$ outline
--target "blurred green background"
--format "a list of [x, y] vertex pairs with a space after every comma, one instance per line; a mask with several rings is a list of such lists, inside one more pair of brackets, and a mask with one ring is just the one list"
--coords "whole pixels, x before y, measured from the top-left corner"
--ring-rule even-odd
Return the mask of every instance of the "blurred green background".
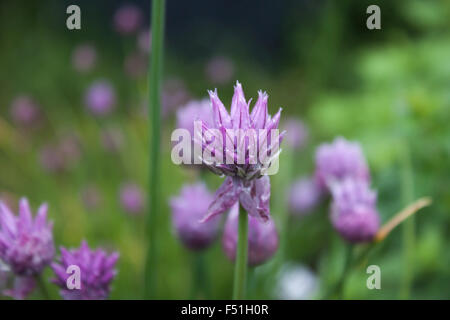
[[[146, 59], [137, 63], [137, 74], [126, 74], [126, 58], [137, 51], [137, 34], [122, 36], [113, 29], [113, 16], [123, 1], [55, 1], [0, 1], [0, 197], [14, 206], [20, 196], [28, 196], [34, 209], [42, 202], [48, 202], [57, 245], [77, 247], [84, 238], [92, 245], [120, 251], [119, 274], [114, 282], [111, 298], [124, 299], [142, 298], [146, 243], [144, 228], [145, 212], [130, 216], [120, 206], [119, 189], [124, 182], [131, 181], [143, 188], [161, 188], [163, 196], [159, 227], [162, 240], [159, 257], [159, 298], [179, 299], [191, 297], [193, 255], [180, 244], [171, 228], [168, 198], [178, 193], [183, 184], [203, 179], [213, 191], [223, 181], [218, 177], [174, 165], [170, 159], [170, 133], [175, 127], [174, 109], [192, 98], [204, 98], [208, 89], [218, 88], [220, 97], [228, 106], [236, 79], [242, 83], [247, 97], [255, 98], [259, 89], [268, 91], [270, 113], [283, 106], [283, 119], [300, 118], [310, 130], [307, 145], [299, 151], [288, 150], [281, 155], [279, 174], [272, 179], [272, 214], [279, 227], [289, 187], [296, 177], [312, 174], [315, 147], [339, 135], [361, 142], [373, 177], [372, 187], [378, 191], [378, 206], [383, 223], [417, 197], [431, 196], [434, 204], [415, 215], [413, 251], [408, 257], [404, 252], [405, 227], [398, 228], [370, 255], [368, 263], [380, 265], [382, 273], [382, 290], [367, 290], [365, 268], [358, 268], [350, 275], [344, 298], [393, 299], [450, 299], [450, 187], [450, 2], [445, 0], [363, 1], [248, 1], [242, 2], [167, 1], [164, 77], [169, 98], [180, 94], [163, 118], [161, 186], [148, 185], [148, 139], [149, 123], [145, 112], [147, 97]], [[329, 224], [327, 199], [314, 213], [301, 219], [292, 217], [287, 230], [279, 229], [280, 234], [287, 233], [287, 252], [282, 263], [301, 263], [313, 270], [324, 290], [337, 281], [342, 269], [344, 245]], [[230, 298], [233, 267], [224, 254], [219, 239], [205, 254], [211, 291], [208, 299]], [[112, 114], [101, 118], [92, 116], [84, 106], [83, 97], [87, 88], [97, 79], [108, 79], [116, 90], [117, 104]], [[42, 167], [40, 159], [43, 148], [68, 136], [76, 136], [79, 154], [63, 171], [49, 172]], [[43, 116], [39, 128], [20, 128], [11, 120], [10, 103], [22, 93], [31, 96], [41, 109]], [[276, 258], [252, 272], [249, 298], [276, 298], [276, 277], [280, 266]], [[95, 66], [86, 73], [76, 72], [71, 61], [74, 49], [85, 42], [94, 47], [97, 54]], [[205, 69], [213, 57], [225, 57], [232, 65], [232, 77], [219, 84], [212, 82]], [[102, 147], [101, 134], [106, 127], [121, 132], [124, 141], [119, 151], [111, 152]], [[67, 31], [65, 9], [70, 4], [79, 4], [82, 14], [82, 30]], [[366, 7], [377, 3], [381, 9], [381, 30], [367, 30], [366, 25]], [[83, 201], [83, 190], [91, 186], [97, 188], [101, 199], [94, 209], [87, 208]], [[130, 1], [141, 9], [144, 17], [140, 30], [148, 29], [150, 1]], [[405, 274], [413, 274], [411, 290], [404, 287]], [[295, 166], [282, 165], [294, 153]], [[54, 298], [58, 296], [56, 287], [50, 286]], [[53, 275], [47, 269], [46, 279]]]

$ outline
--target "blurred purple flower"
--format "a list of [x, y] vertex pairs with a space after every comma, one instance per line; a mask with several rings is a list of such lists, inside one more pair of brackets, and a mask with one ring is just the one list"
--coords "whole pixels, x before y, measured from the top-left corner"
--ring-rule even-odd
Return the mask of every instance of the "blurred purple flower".
[[308, 132], [307, 128], [304, 123], [300, 120], [296, 119], [288, 119], [284, 125], [284, 129], [286, 130], [285, 142], [293, 149], [299, 149], [305, 146], [308, 138]]
[[234, 64], [228, 57], [218, 56], [211, 59], [207, 64], [205, 70], [206, 75], [209, 81], [210, 81], [214, 84], [224, 84], [230, 82], [234, 74]]
[[315, 158], [316, 168], [315, 177], [320, 187], [326, 190], [329, 190], [329, 185], [346, 178], [351, 178], [368, 182], [370, 181], [370, 175], [366, 160], [359, 144], [355, 142], [351, 142], [341, 137], [337, 137], [331, 144], [323, 144], [317, 149]]
[[95, 115], [99, 116], [103, 116], [110, 113], [114, 107], [116, 103], [116, 95], [114, 90], [110, 83], [104, 80], [100, 80], [93, 83], [88, 89], [85, 95], [84, 101], [87, 108]]
[[[264, 263], [274, 255], [278, 247], [279, 239], [275, 224], [271, 218], [264, 222], [257, 218], [249, 216], [248, 227], [248, 264], [251, 266], [259, 265]], [[238, 238], [238, 225], [239, 205], [235, 204], [228, 215], [224, 230], [222, 242], [224, 250], [229, 259], [233, 261], [235, 260], [236, 250]]]
[[144, 195], [140, 187], [135, 184], [131, 183], [126, 183], [121, 186], [120, 191], [120, 202], [124, 210], [129, 213], [134, 214], [140, 213], [144, 209], [145, 203]]
[[47, 221], [47, 204], [40, 205], [34, 220], [28, 202], [26, 198], [21, 198], [19, 205], [19, 215], [15, 216], [5, 204], [0, 203], [0, 223], [1, 227], [0, 236], [0, 259], [10, 267], [11, 271], [20, 276], [32, 276], [40, 274], [43, 269], [50, 263], [54, 255], [54, 248], [52, 230], [52, 223]]
[[48, 144], [42, 148], [39, 155], [39, 159], [42, 166], [46, 171], [54, 173], [61, 172], [66, 169], [65, 160], [63, 155], [57, 145], [52, 144]]
[[194, 121], [203, 121], [207, 125], [213, 124], [213, 120], [211, 110], [211, 105], [209, 99], [205, 99], [201, 100], [193, 100], [189, 102], [185, 105], [179, 108], [176, 113], [177, 128], [181, 128], [186, 129], [190, 132], [192, 138], [194, 135]]
[[310, 178], [301, 178], [295, 182], [291, 187], [289, 195], [289, 206], [292, 212], [298, 214], [303, 215], [309, 213], [317, 206], [320, 201], [322, 192], [314, 179]]
[[[79, 249], [68, 250], [63, 247], [60, 248], [61, 252], [60, 262], [51, 264], [51, 266], [56, 276], [52, 281], [61, 288], [60, 293], [65, 300], [103, 300], [109, 297], [111, 283], [117, 274], [115, 267], [119, 255], [116, 251], [109, 255], [102, 249], [91, 250], [88, 246], [87, 242], [83, 241]], [[81, 289], [67, 289], [67, 279], [71, 275], [65, 272], [70, 265], [74, 265], [80, 267], [80, 273]]]
[[125, 72], [129, 77], [133, 79], [141, 77], [145, 75], [146, 75], [147, 69], [147, 58], [141, 53], [132, 53], [126, 57], [124, 63], [124, 68]]
[[119, 8], [116, 12], [114, 16], [114, 23], [116, 31], [120, 34], [124, 35], [128, 35], [134, 33], [141, 27], [143, 16], [141, 9], [136, 6], [132, 4], [126, 4]]
[[94, 210], [98, 208], [102, 200], [102, 198], [98, 188], [93, 185], [89, 185], [82, 190], [81, 195], [82, 201], [85, 207], [89, 210]]
[[72, 134], [68, 134], [60, 138], [59, 142], [48, 144], [41, 149], [39, 154], [39, 158], [41, 166], [47, 171], [53, 173], [58, 173], [62, 172], [77, 163], [81, 156], [81, 144], [79, 139], [76, 135]]
[[207, 248], [216, 238], [220, 221], [217, 217], [210, 220], [204, 223], [199, 223], [206, 213], [209, 205], [213, 201], [213, 196], [202, 182], [191, 185], [185, 185], [182, 189], [179, 196], [174, 197], [170, 200], [170, 204], [172, 211], [172, 224], [179, 238], [187, 248], [194, 250], [201, 250]]
[[150, 53], [151, 49], [151, 33], [149, 29], [145, 29], [147, 30], [142, 31], [138, 34], [137, 43], [137, 45], [139, 49], [142, 53], [146, 54]]
[[71, 133], [66, 135], [61, 138], [58, 144], [58, 147], [63, 157], [66, 164], [67, 165], [72, 165], [78, 161], [80, 159], [81, 155], [81, 144], [79, 139], [77, 135]]
[[177, 78], [170, 78], [164, 82], [162, 94], [162, 114], [165, 118], [175, 110], [175, 109], [184, 104], [189, 100], [190, 96], [188, 91], [183, 81]]
[[116, 128], [107, 128], [101, 131], [101, 143], [103, 147], [106, 151], [114, 153], [119, 151], [122, 147], [124, 142], [124, 137], [122, 133], [123, 132]]
[[87, 72], [91, 70], [95, 65], [97, 58], [97, 53], [94, 47], [88, 44], [77, 45], [72, 54], [72, 64], [75, 70], [79, 72]]
[[26, 95], [18, 95], [12, 102], [10, 107], [10, 111], [13, 122], [18, 125], [24, 127], [34, 127], [38, 125], [42, 117], [40, 109], [33, 99]]
[[370, 189], [367, 182], [350, 179], [346, 179], [337, 183], [331, 184], [331, 191], [333, 200], [330, 214], [333, 226], [343, 238], [350, 242], [356, 243], [361, 242], [368, 242], [372, 240], [379, 228], [380, 222], [379, 214], [376, 209], [376, 193]]

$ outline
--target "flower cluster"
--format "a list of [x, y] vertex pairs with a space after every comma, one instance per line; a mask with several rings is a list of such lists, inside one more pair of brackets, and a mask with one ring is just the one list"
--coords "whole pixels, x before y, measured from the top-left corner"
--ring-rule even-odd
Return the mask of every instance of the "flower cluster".
[[315, 175], [317, 184], [324, 190], [330, 192], [332, 197], [331, 211], [330, 214], [333, 226], [343, 238], [350, 242], [368, 242], [372, 240], [378, 230], [380, 222], [379, 215], [376, 208], [376, 193], [370, 189], [370, 175], [366, 160], [359, 144], [345, 140], [346, 139], [340, 137], [335, 139], [333, 143], [329, 144], [325, 144], [319, 147], [316, 154], [316, 171]]
[[0, 259], [9, 266], [15, 274], [23, 276], [32, 276], [40, 274], [44, 268], [52, 261], [55, 252], [54, 248], [52, 230], [52, 223], [47, 221], [47, 204], [41, 205], [37, 212], [37, 216], [33, 219], [31, 211], [27, 199], [21, 198], [19, 206], [19, 215], [15, 216], [5, 204], [0, 203], [0, 223], [1, 227], [0, 236]]
[[[271, 146], [272, 141], [277, 148], [283, 137], [283, 134], [273, 137], [270, 133], [278, 128], [281, 110], [272, 118], [268, 113], [267, 94], [259, 91], [259, 97], [251, 113], [249, 112], [250, 101], [246, 101], [241, 84], [237, 82], [232, 100], [230, 113], [228, 113], [215, 91], [209, 91], [210, 101], [192, 101], [177, 112], [177, 127], [188, 130], [196, 144], [204, 151], [208, 149], [212, 155], [221, 155], [223, 159], [231, 159], [231, 163], [212, 162], [201, 155], [202, 163], [218, 175], [225, 176], [225, 180], [213, 196], [203, 184], [188, 185], [183, 188], [180, 195], [171, 199], [173, 225], [179, 238], [188, 248], [196, 250], [206, 248], [214, 239], [218, 231], [218, 215], [230, 210], [223, 232], [223, 247], [226, 254], [231, 260], [235, 259], [238, 236], [237, 229], [239, 210], [239, 204], [249, 215], [249, 256], [248, 265], [262, 264], [274, 254], [278, 247], [278, 234], [274, 223], [270, 216], [270, 179], [265, 171], [272, 163], [263, 163], [244, 148], [243, 161], [238, 161], [241, 146], [256, 147], [258, 153], [266, 152], [273, 160], [280, 152]], [[219, 133], [214, 137], [216, 143], [212, 143], [203, 133], [213, 131]], [[252, 139], [252, 132], [259, 131], [263, 133]], [[231, 129], [240, 132], [231, 139]], [[201, 131], [197, 129], [195, 121], [201, 121]], [[259, 148], [265, 143], [271, 145], [265, 148]]]
[[[61, 287], [61, 294], [64, 299], [104, 299], [109, 295], [111, 282], [116, 274], [114, 267], [118, 258], [118, 253], [108, 255], [102, 250], [91, 251], [85, 241], [81, 245], [80, 249], [71, 251], [61, 248], [61, 263], [52, 263], [55, 253], [52, 229], [53, 224], [47, 220], [47, 205], [43, 204], [39, 208], [35, 217], [33, 218], [27, 198], [22, 198], [19, 203], [19, 215], [17, 216], [2, 202], [0, 202], [0, 286], [3, 294], [18, 299], [25, 299], [36, 287], [36, 278], [41, 275], [45, 267], [51, 265], [57, 277], [54, 282]], [[80, 273], [81, 288], [69, 290], [67, 286], [67, 280], [69, 276], [66, 269], [73, 264], [80, 268]]]
[[[59, 263], [53, 262], [51, 266], [56, 276], [52, 281], [61, 288], [60, 293], [63, 298], [67, 300], [101, 300], [106, 299], [109, 295], [111, 282], [115, 277], [117, 273], [114, 268], [119, 257], [119, 253], [115, 252], [109, 255], [102, 249], [91, 250], [86, 241], [83, 241], [80, 248], [71, 250], [61, 247], [61, 257]], [[80, 289], [68, 289], [67, 282], [70, 275], [66, 271], [69, 266], [77, 266], [80, 271]]]
[[[202, 132], [210, 130], [220, 133], [213, 144], [201, 133], [195, 132], [194, 142], [201, 145], [203, 152], [207, 148], [212, 155], [219, 155], [219, 158], [230, 160], [223, 163], [212, 162], [202, 156], [203, 163], [216, 174], [228, 176], [217, 191], [214, 200], [210, 206], [205, 221], [216, 215], [230, 209], [238, 200], [245, 210], [251, 215], [265, 220], [269, 219], [270, 179], [266, 174], [272, 163], [278, 156], [279, 152], [278, 147], [284, 133], [278, 136], [279, 141], [271, 141], [273, 130], [277, 130], [280, 118], [281, 108], [273, 118], [268, 113], [267, 99], [268, 95], [260, 91], [258, 100], [250, 114], [249, 108], [250, 102], [246, 101], [241, 84], [237, 82], [232, 100], [230, 113], [228, 113], [218, 96], [216, 91], [209, 91], [210, 99], [213, 112], [213, 124], [202, 123]], [[261, 156], [264, 152], [270, 160], [261, 162]], [[255, 130], [262, 130], [262, 135], [254, 136]], [[239, 133], [230, 138], [230, 130]], [[243, 161], [238, 161], [243, 157]]]

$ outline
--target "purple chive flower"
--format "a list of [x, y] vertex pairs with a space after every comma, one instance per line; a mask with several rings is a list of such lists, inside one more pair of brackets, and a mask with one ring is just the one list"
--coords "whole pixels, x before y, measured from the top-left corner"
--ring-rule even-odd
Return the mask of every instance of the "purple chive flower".
[[75, 70], [79, 72], [87, 72], [91, 70], [95, 65], [97, 58], [97, 53], [94, 47], [88, 44], [84, 44], [77, 46], [74, 50], [72, 54], [72, 64]]
[[146, 54], [150, 53], [151, 47], [151, 34], [149, 29], [146, 30], [142, 31], [141, 31], [138, 36], [137, 39], [137, 46], [142, 53]]
[[[120, 255], [116, 252], [108, 255], [105, 251], [101, 249], [91, 250], [88, 246], [87, 242], [83, 241], [78, 249], [68, 250], [61, 246], [61, 256], [59, 262], [51, 265], [56, 277], [53, 282], [61, 288], [60, 293], [65, 300], [103, 300], [108, 298], [111, 284], [117, 273], [115, 269], [115, 265]], [[67, 280], [70, 275], [66, 272], [67, 268], [72, 265], [78, 266], [80, 270], [80, 275], [81, 289], [67, 289]]]
[[143, 17], [141, 9], [134, 5], [130, 4], [126, 4], [117, 10], [114, 16], [114, 23], [116, 31], [120, 34], [125, 35], [131, 34], [136, 32], [140, 27], [142, 23]]
[[177, 128], [181, 128], [185, 129], [189, 131], [192, 137], [194, 137], [194, 121], [201, 121], [208, 125], [213, 124], [213, 120], [211, 110], [211, 105], [209, 99], [205, 99], [201, 100], [193, 100], [189, 102], [185, 105], [177, 110], [176, 114]]
[[308, 178], [302, 178], [294, 182], [290, 190], [289, 197], [289, 207], [293, 213], [303, 215], [309, 213], [317, 206], [320, 201], [322, 192], [314, 179]]
[[[264, 263], [274, 255], [278, 247], [279, 239], [275, 224], [270, 217], [266, 222], [254, 217], [249, 216], [248, 227], [248, 264], [251, 266], [259, 265]], [[224, 229], [222, 242], [224, 250], [229, 259], [233, 261], [235, 260], [238, 237], [238, 225], [239, 205], [235, 204], [230, 211]]]
[[[249, 109], [250, 101], [246, 102], [241, 84], [237, 82], [231, 105], [231, 113], [229, 114], [220, 100], [216, 91], [209, 91], [213, 114], [213, 121], [212, 128], [219, 130], [223, 136], [216, 139], [219, 143], [213, 145], [213, 153], [221, 155], [224, 163], [211, 162], [203, 158], [203, 164], [217, 174], [228, 176], [216, 193], [214, 202], [210, 206], [206, 220], [213, 216], [224, 212], [229, 209], [238, 201], [250, 215], [267, 220], [269, 216], [270, 182], [269, 177], [264, 174], [281, 150], [275, 150], [279, 143], [270, 142], [272, 130], [278, 128], [281, 111], [281, 107], [273, 118], [268, 113], [267, 103], [268, 95], [260, 91], [258, 100], [250, 114]], [[203, 149], [211, 148], [210, 143], [204, 136], [199, 139], [197, 131], [194, 139]], [[264, 163], [260, 162], [260, 158], [250, 151], [252, 145], [260, 156], [265, 153], [269, 156]], [[241, 134], [236, 134], [235, 139], [230, 138], [227, 129], [240, 130]], [[207, 132], [210, 128], [207, 124], [203, 123], [203, 132]], [[248, 143], [249, 148], [245, 151], [242, 147]], [[279, 136], [280, 143], [284, 133]], [[265, 129], [261, 135], [259, 129]], [[227, 163], [227, 159], [231, 159], [231, 163]], [[254, 139], [249, 139], [252, 135]]]
[[40, 151], [39, 155], [39, 159], [40, 163], [44, 170], [53, 173], [58, 173], [63, 171], [66, 169], [66, 165], [64, 157], [57, 145], [50, 144], [43, 147]]
[[124, 142], [124, 137], [122, 133], [119, 129], [115, 128], [105, 128], [101, 133], [101, 143], [103, 147], [106, 151], [114, 153], [119, 151], [122, 147]]
[[316, 152], [315, 163], [316, 161], [316, 168], [315, 177], [319, 185], [324, 189], [328, 190], [330, 184], [347, 178], [351, 178], [368, 182], [370, 181], [370, 175], [366, 160], [359, 144], [355, 142], [350, 142], [341, 137], [337, 137], [331, 144], [322, 144]]
[[116, 103], [116, 95], [114, 90], [110, 83], [106, 81], [101, 80], [92, 84], [88, 89], [85, 95], [84, 101], [87, 108], [95, 115], [99, 116], [103, 116], [111, 112], [114, 107]]
[[139, 53], [132, 53], [125, 58], [124, 64], [124, 68], [125, 72], [129, 77], [133, 79], [141, 77], [146, 74], [147, 66], [147, 59], [143, 54]]
[[10, 111], [13, 122], [18, 125], [24, 127], [32, 127], [37, 125], [41, 119], [41, 114], [40, 109], [33, 99], [26, 95], [20, 95], [13, 100], [10, 107]]
[[0, 236], [0, 258], [11, 270], [15, 274], [21, 276], [33, 276], [39, 274], [52, 260], [54, 256], [54, 248], [52, 230], [52, 223], [47, 221], [47, 204], [40, 205], [34, 220], [28, 202], [26, 198], [21, 198], [19, 205], [19, 215], [16, 217], [4, 203], [0, 203], [0, 223], [1, 227]]
[[133, 214], [137, 214], [141, 212], [144, 208], [145, 202], [143, 193], [139, 186], [135, 184], [131, 183], [127, 183], [122, 185], [120, 191], [120, 202], [124, 210], [129, 213]]
[[368, 242], [372, 240], [379, 228], [380, 220], [376, 207], [376, 193], [370, 189], [368, 184], [364, 181], [350, 179], [346, 179], [338, 183], [332, 184], [331, 191], [333, 200], [330, 213], [332, 224], [342, 237], [348, 241], [353, 243], [364, 242]]
[[293, 149], [300, 149], [305, 145], [308, 138], [308, 132], [307, 128], [303, 122], [299, 120], [295, 119], [290, 119], [284, 124], [284, 128], [286, 131], [285, 142]]
[[213, 196], [202, 182], [191, 185], [185, 185], [182, 189], [180, 195], [171, 199], [170, 204], [172, 211], [172, 222], [176, 233], [185, 246], [193, 250], [201, 250], [207, 248], [215, 239], [217, 235], [220, 219], [216, 217], [204, 223], [200, 223], [201, 218], [203, 218], [208, 209], [209, 204], [213, 201]]
[[69, 166], [74, 164], [80, 159], [81, 155], [81, 143], [77, 135], [73, 134], [67, 134], [61, 138], [59, 142], [58, 147], [64, 159], [65, 163]]
[[230, 81], [234, 74], [234, 65], [232, 61], [228, 58], [222, 56], [218, 56], [211, 59], [207, 64], [205, 70], [206, 75], [209, 81], [215, 84], [224, 84]]

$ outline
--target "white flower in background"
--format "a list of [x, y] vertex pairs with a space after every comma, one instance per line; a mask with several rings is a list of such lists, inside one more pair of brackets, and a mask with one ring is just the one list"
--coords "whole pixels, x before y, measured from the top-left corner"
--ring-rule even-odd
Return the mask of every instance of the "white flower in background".
[[313, 299], [318, 292], [319, 286], [319, 282], [316, 274], [307, 267], [300, 264], [285, 264], [278, 275], [278, 281], [276, 293], [278, 299], [287, 300], [304, 300]]

